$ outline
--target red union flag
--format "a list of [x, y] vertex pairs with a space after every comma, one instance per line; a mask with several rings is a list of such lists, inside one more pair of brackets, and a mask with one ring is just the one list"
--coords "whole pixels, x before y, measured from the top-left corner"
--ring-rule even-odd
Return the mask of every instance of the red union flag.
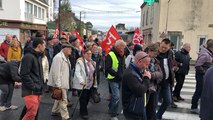
[[133, 44], [140, 44], [142, 42], [143, 44], [143, 37], [141, 33], [140, 32], [139, 28], [136, 28], [135, 31], [133, 39]]
[[55, 29], [53, 38], [57, 38], [58, 32], [58, 24], [56, 24], [56, 28]]
[[72, 32], [72, 34], [76, 36], [77, 39], [79, 39], [81, 48], [82, 48], [82, 51], [84, 51], [83, 39], [82, 39], [77, 30], [74, 29]]
[[105, 51], [106, 55], [110, 50], [112, 46], [116, 41], [116, 40], [120, 39], [120, 36], [117, 31], [114, 27], [113, 25], [112, 25], [108, 32], [107, 33], [107, 34], [101, 45], [102, 49]]

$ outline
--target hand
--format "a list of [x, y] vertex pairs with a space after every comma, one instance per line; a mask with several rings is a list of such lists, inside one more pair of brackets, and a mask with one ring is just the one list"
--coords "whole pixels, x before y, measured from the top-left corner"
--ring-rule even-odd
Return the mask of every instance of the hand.
[[82, 82], [79, 84], [85, 86], [87, 84], [84, 82]]
[[180, 66], [184, 65], [182, 64], [184, 63], [180, 63]]
[[151, 79], [151, 75], [149, 71], [145, 70], [143, 76], [144, 74], [144, 78], [145, 76], [148, 77], [150, 79]]

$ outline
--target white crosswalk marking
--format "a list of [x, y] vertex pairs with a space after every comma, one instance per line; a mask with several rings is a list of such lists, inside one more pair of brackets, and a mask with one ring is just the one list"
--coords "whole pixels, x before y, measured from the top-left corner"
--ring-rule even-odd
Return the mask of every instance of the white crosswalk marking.
[[181, 91], [181, 97], [182, 97], [186, 100], [184, 101], [179, 102], [175, 102], [178, 106], [178, 108], [168, 108], [166, 112], [164, 113], [163, 118], [163, 119], [170, 120], [200, 120], [199, 115], [193, 114], [190, 113], [191, 104], [191, 100], [194, 93], [196, 84], [195, 75], [195, 71], [193, 70], [192, 69], [186, 77], [185, 80], [183, 87]]

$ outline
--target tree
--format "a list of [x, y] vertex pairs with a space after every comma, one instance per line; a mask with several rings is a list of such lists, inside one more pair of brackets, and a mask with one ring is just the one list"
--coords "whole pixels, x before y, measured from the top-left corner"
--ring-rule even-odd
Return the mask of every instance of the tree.
[[[74, 18], [73, 18], [74, 16], [71, 9], [71, 5], [69, 0], [64, 0], [61, 2], [60, 11], [60, 22], [61, 30], [64, 31], [72, 31], [72, 30], [74, 26], [71, 24], [74, 22]], [[56, 18], [56, 23], [59, 23], [58, 16], [58, 14]]]

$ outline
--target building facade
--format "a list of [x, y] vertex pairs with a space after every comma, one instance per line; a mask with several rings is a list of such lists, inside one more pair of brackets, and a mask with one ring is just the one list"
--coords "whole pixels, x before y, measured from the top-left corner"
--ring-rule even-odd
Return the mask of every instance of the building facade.
[[190, 54], [193, 60], [197, 60], [197, 54], [201, 45], [205, 43], [208, 39], [213, 38], [213, 15], [212, 17], [211, 12], [213, 9], [213, 1], [209, 0], [186, 0], [188, 1], [182, 0], [159, 0], [159, 2], [154, 2], [151, 6], [147, 6], [145, 2], [141, 6], [141, 29], [146, 43], [150, 43], [155, 41], [159, 41], [163, 38], [168, 37], [175, 45], [175, 50], [179, 50], [185, 42], [186, 43], [191, 43], [191, 50]]
[[53, 20], [53, 0], [0, 0], [0, 17], [1, 15], [0, 22], [0, 42], [1, 42], [5, 39], [5, 35], [7, 34], [16, 35], [22, 43], [25, 43], [25, 37], [28, 35], [34, 35], [37, 31], [41, 32], [45, 34], [47, 30], [47, 21], [52, 20]]

